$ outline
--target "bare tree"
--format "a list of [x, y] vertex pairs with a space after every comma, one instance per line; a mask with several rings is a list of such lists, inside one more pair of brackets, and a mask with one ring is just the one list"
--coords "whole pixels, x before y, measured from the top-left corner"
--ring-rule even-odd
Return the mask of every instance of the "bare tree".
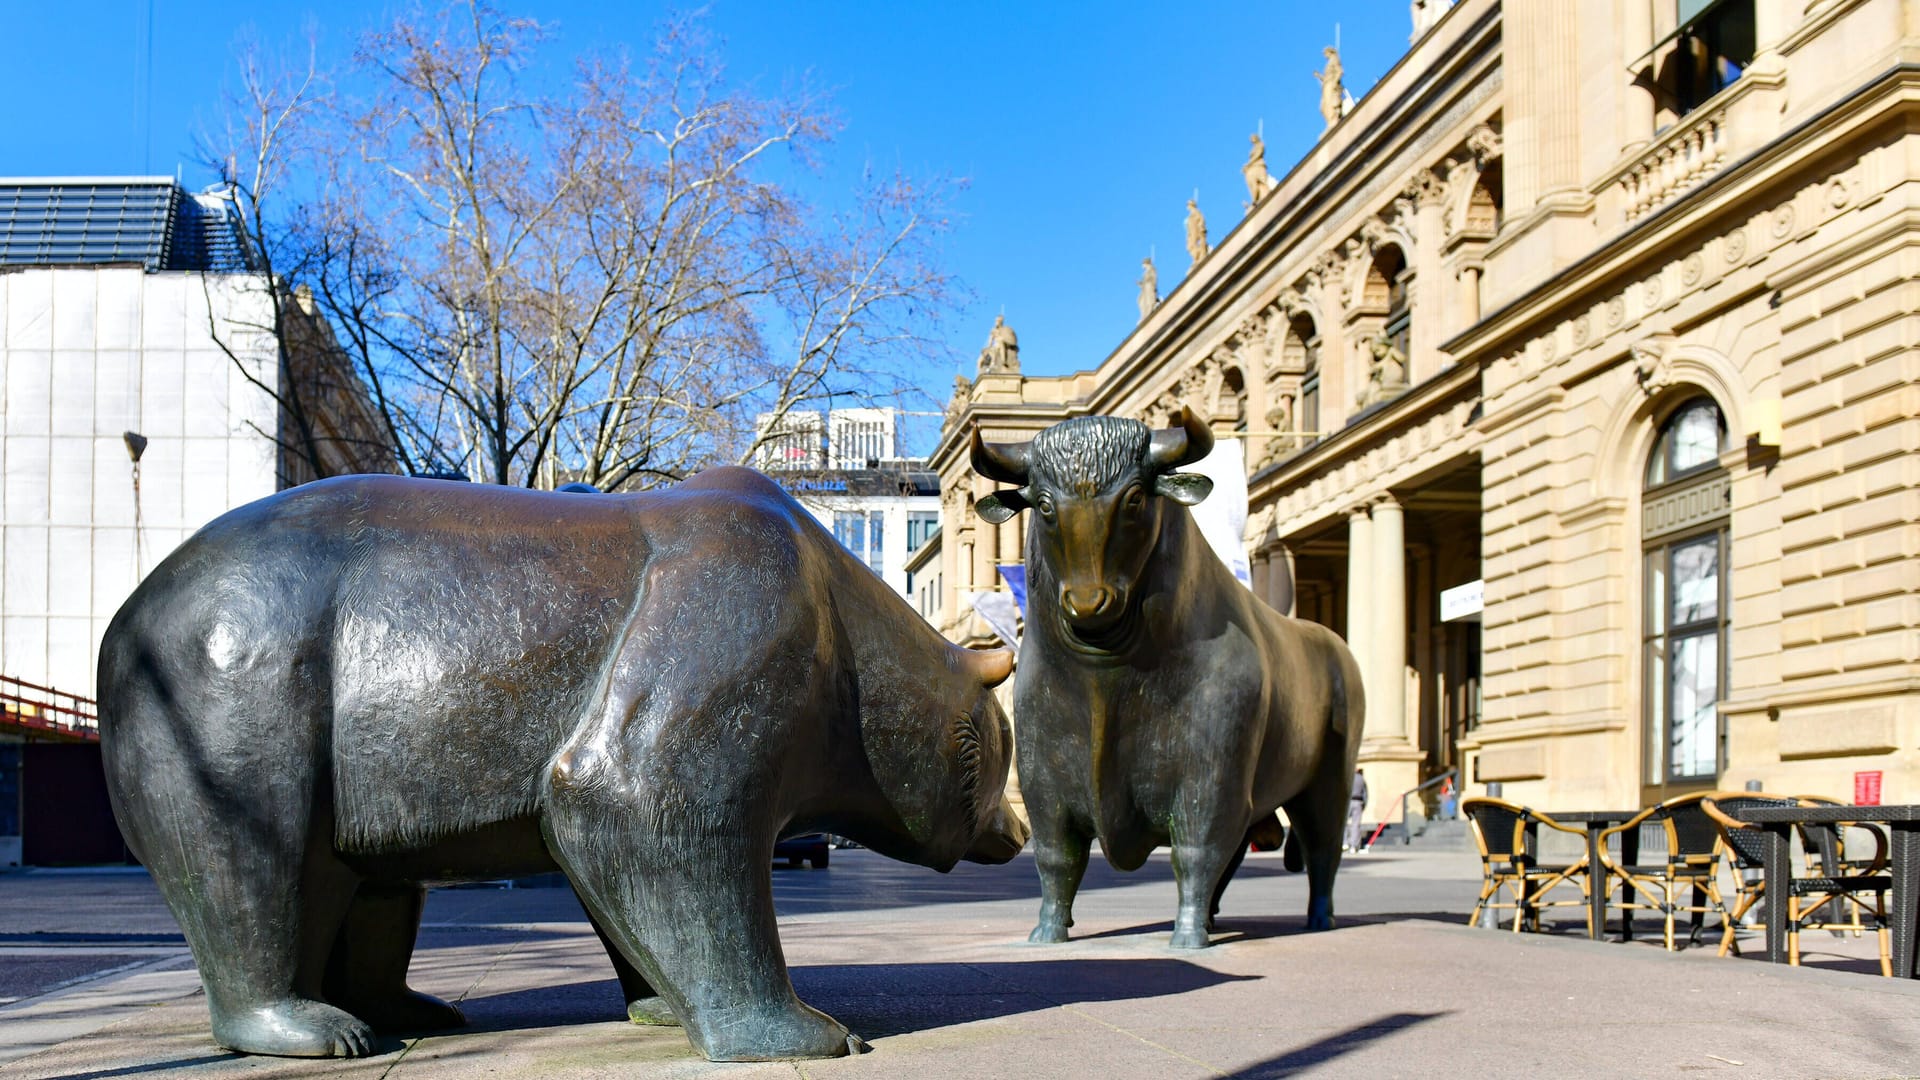
[[[391, 471], [394, 461], [377, 414], [365, 397], [352, 365], [335, 345], [308, 292], [288, 289], [282, 260], [300, 261], [304, 253], [286, 244], [283, 231], [270, 224], [268, 208], [278, 206], [287, 168], [305, 156], [298, 140], [311, 131], [328, 93], [310, 40], [302, 67], [279, 67], [252, 43], [239, 50], [240, 90], [230, 99], [224, 152], [212, 139], [202, 138], [202, 160], [222, 177], [218, 188], [198, 197], [205, 212], [226, 218], [237, 241], [236, 263], [254, 270], [258, 277], [222, 280], [243, 294], [258, 291], [265, 313], [258, 324], [231, 317], [237, 308], [213, 300], [214, 276], [201, 273], [212, 339], [246, 381], [277, 404], [275, 430], [255, 429], [276, 445], [282, 486], [349, 472]], [[242, 347], [228, 328], [235, 325], [244, 335], [271, 341], [275, 360], [270, 371], [259, 365], [253, 347]]]
[[[644, 64], [584, 57], [561, 87], [538, 78], [529, 58], [548, 35], [539, 24], [467, 2], [428, 17], [405, 17], [362, 39], [353, 74], [337, 93], [267, 96], [283, 108], [251, 127], [263, 155], [291, 147], [309, 152], [314, 189], [256, 227], [298, 272], [364, 381], [403, 469], [417, 473], [451, 470], [497, 483], [545, 486], [578, 478], [614, 490], [674, 480], [708, 464], [748, 460], [789, 412], [828, 398], [865, 402], [906, 393], [929, 355], [950, 283], [933, 259], [942, 189], [870, 178], [842, 213], [820, 214], [778, 180], [782, 170], [807, 168], [832, 124], [810, 97], [760, 97], [727, 86], [696, 24], [671, 23]], [[304, 131], [297, 144], [273, 132], [298, 120]]]

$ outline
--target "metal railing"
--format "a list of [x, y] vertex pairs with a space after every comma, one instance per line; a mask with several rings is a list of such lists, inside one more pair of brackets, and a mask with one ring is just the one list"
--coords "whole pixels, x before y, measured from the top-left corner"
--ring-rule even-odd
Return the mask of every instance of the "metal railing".
[[[1402, 839], [1403, 845], [1410, 845], [1412, 836], [1408, 815], [1408, 799], [1420, 792], [1443, 782], [1457, 777], [1458, 771], [1456, 767], [1436, 775], [1404, 792], [1398, 798], [1399, 818], [1403, 826]], [[1388, 820], [1380, 823], [1367, 840], [1366, 847], [1371, 848], [1392, 821]]]
[[8, 725], [90, 740], [98, 740], [98, 721], [97, 702], [93, 699], [8, 676], [0, 675], [0, 725]]

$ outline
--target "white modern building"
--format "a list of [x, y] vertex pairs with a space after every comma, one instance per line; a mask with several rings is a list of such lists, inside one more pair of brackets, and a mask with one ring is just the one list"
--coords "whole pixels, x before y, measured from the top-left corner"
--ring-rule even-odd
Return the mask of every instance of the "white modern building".
[[[919, 609], [915, 596], [918, 584], [907, 571], [912, 556], [937, 537], [939, 526], [938, 478], [919, 461], [898, 454], [898, 411], [892, 408], [847, 408], [824, 411], [794, 411], [779, 419], [777, 432], [755, 456], [755, 464], [789, 490], [838, 540]], [[765, 429], [774, 419], [763, 415], [758, 421]]]
[[[319, 383], [329, 414], [318, 419], [326, 431], [359, 430], [369, 414], [337, 357], [315, 358], [330, 340], [301, 298], [276, 290], [256, 267], [222, 195], [189, 193], [163, 178], [0, 180], [0, 867], [19, 861], [23, 755], [30, 771], [34, 744], [89, 739], [98, 647], [108, 622], [138, 582], [190, 534], [225, 511], [312, 476], [311, 463], [291, 461], [276, 393], [296, 371], [303, 387]], [[329, 461], [331, 472], [382, 470], [382, 462]], [[342, 400], [361, 411], [336, 416]]]

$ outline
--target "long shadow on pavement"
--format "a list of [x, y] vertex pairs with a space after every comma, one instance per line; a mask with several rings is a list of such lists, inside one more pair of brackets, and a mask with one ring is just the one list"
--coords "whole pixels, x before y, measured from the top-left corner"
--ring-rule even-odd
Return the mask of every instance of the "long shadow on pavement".
[[1363, 1023], [1230, 1074], [1229, 1080], [1275, 1080], [1304, 1074], [1308, 1069], [1328, 1062], [1380, 1039], [1450, 1013], [1436, 1012], [1432, 1013], [1395, 1013]]
[[[1213, 986], [1261, 978], [1221, 973], [1183, 960], [1150, 958], [1090, 958], [1014, 962], [820, 965], [793, 968], [791, 975], [798, 995], [809, 1004], [828, 1013], [864, 1037], [882, 1037], [939, 1028], [1081, 1003], [1137, 1000], [1182, 994]], [[510, 1030], [619, 1019], [623, 1009], [617, 983], [611, 978], [531, 988], [469, 998], [460, 1003], [470, 1023], [463, 1033]]]

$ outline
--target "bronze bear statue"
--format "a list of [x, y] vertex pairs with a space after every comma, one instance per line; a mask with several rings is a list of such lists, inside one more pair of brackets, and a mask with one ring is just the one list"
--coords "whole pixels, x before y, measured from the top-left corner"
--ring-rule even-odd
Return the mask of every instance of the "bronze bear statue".
[[840, 1024], [797, 999], [780, 949], [771, 894], [772, 847], [784, 830], [842, 833], [888, 856], [935, 867], [1011, 860], [1026, 838], [1003, 793], [1012, 746], [1007, 721], [989, 689], [1011, 674], [1012, 655], [950, 645], [773, 482], [753, 471], [723, 467], [662, 492], [586, 497], [430, 480], [356, 476], [308, 484], [234, 510], [201, 529], [148, 576], [111, 622], [100, 651], [102, 752], [117, 820], [181, 925], [205, 982], [215, 1040], [234, 1051], [301, 1056], [370, 1054], [374, 1029], [423, 1030], [460, 1025], [459, 1010], [405, 985], [427, 884], [564, 871], [608, 945], [635, 1020], [681, 1024], [697, 1050], [713, 1061], [839, 1056], [861, 1046]]

